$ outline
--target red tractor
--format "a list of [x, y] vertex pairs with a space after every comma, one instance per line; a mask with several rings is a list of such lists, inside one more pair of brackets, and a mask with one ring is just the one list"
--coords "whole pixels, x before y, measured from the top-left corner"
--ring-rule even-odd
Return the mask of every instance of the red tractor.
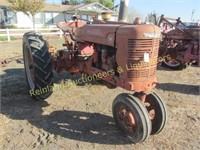
[[167, 18], [162, 15], [159, 22], [158, 26], [163, 27], [164, 27], [162, 34], [162, 39], [160, 45], [159, 56], [161, 57], [166, 55], [170, 55], [171, 60], [164, 60], [163, 65], [169, 68], [174, 69], [178, 69], [180, 70], [185, 68], [191, 64], [194, 63], [199, 63], [199, 32], [200, 26], [196, 25], [197, 26], [187, 26], [179, 19], [181, 18], [175, 19], [171, 18]]
[[[114, 22], [94, 20], [92, 23], [83, 21], [75, 17], [72, 22], [67, 22], [59, 23], [58, 26], [64, 33], [65, 41], [67, 41], [63, 44], [65, 48], [57, 51], [46, 42], [41, 35], [34, 32], [29, 32], [24, 35], [23, 40], [23, 50], [26, 75], [29, 86], [31, 91], [30, 95], [35, 99], [46, 99], [52, 94], [53, 84], [53, 69], [59, 72], [63, 70], [66, 70], [71, 73], [86, 74], [94, 79], [101, 80], [109, 88], [114, 88], [118, 86], [129, 91], [133, 91], [133, 93], [123, 93], [117, 96], [113, 102], [112, 109], [114, 119], [117, 126], [123, 134], [134, 143], [142, 142], [146, 140], [150, 134], [157, 134], [162, 131], [166, 123], [167, 117], [166, 107], [161, 98], [156, 93], [150, 91], [155, 87], [157, 82], [156, 73], [157, 62], [158, 54], [160, 38], [160, 31], [159, 27], [152, 25], [136, 25], [120, 22]], [[83, 77], [78, 80], [85, 82]]]

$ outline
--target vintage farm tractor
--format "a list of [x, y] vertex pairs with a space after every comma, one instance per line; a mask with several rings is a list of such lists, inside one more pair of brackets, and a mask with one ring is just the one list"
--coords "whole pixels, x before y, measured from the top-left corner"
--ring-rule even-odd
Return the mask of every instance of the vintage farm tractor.
[[[162, 14], [158, 25], [159, 26], [164, 28], [162, 32], [162, 40], [160, 46], [159, 56], [170, 55], [171, 59], [169, 60], [164, 60], [163, 65], [172, 69], [183, 69], [193, 63], [199, 63], [199, 34], [200, 26], [193, 27], [189, 27], [184, 24], [180, 19], [181, 18], [176, 19], [163, 17], [165, 16], [163, 15]], [[167, 29], [170, 25], [172, 29]]]
[[[151, 91], [156, 85], [157, 81], [156, 74], [157, 61], [160, 38], [160, 31], [159, 27], [152, 25], [136, 25], [120, 22], [114, 22], [94, 20], [91, 24], [75, 17], [72, 22], [63, 22], [58, 24], [58, 26], [64, 33], [65, 41], [64, 46], [65, 48], [61, 50], [56, 50], [45, 41], [42, 36], [34, 32], [29, 32], [24, 35], [23, 40], [23, 50], [26, 76], [30, 90], [35, 92], [29, 94], [36, 99], [46, 99], [52, 94], [53, 82], [53, 68], [58, 72], [65, 70], [71, 73], [87, 74], [87, 75], [96, 79], [100, 79], [109, 88], [114, 88], [118, 86], [129, 91], [133, 91], [133, 93], [123, 93], [117, 96], [113, 102], [112, 109], [114, 119], [118, 127], [123, 134], [133, 142], [136, 143], [145, 141], [149, 135], [157, 134], [162, 131], [165, 125], [167, 117], [166, 107], [161, 98], [156, 93]], [[83, 77], [79, 80], [83, 82]], [[45, 92], [37, 92], [41, 90]]]

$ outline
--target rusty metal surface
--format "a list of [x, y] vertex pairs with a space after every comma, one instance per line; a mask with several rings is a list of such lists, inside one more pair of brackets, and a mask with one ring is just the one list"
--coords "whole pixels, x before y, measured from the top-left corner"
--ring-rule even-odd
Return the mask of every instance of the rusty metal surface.
[[176, 59], [180, 61], [182, 63], [195, 62], [199, 62], [199, 45], [198, 43], [194, 43], [192, 42], [188, 44], [186, 49], [187, 50], [178, 52], [178, 55]]
[[[65, 69], [71, 72], [77, 72], [86, 73], [89, 75], [94, 75], [103, 74], [107, 73], [107, 76], [101, 77], [101, 80], [108, 82], [107, 87], [112, 87], [119, 86], [127, 90], [139, 92], [144, 91], [148, 92], [149, 91], [156, 86], [157, 79], [156, 78], [156, 70], [158, 53], [160, 36], [160, 30], [157, 26], [151, 25], [133, 25], [125, 23], [118, 23], [112, 24], [109, 22], [102, 22], [98, 25], [97, 22], [94, 24], [87, 24], [83, 26], [76, 29], [75, 34], [76, 41], [71, 45], [66, 41], [66, 50], [58, 51], [56, 56], [54, 59], [54, 68], [58, 71]], [[132, 67], [132, 65], [137, 65], [142, 63], [143, 64], [137, 67]], [[145, 60], [145, 55], [148, 55], [148, 60]], [[121, 72], [117, 71], [119, 66], [121, 68]]]
[[71, 29], [72, 28], [77, 28], [82, 26], [86, 24], [88, 22], [84, 21], [76, 20], [78, 21], [70, 22], [59, 22], [57, 25], [57, 27], [61, 29], [61, 30], [65, 32]]
[[115, 33], [117, 29], [120, 25], [102, 24], [95, 24], [91, 25], [86, 25], [80, 28], [78, 28], [75, 34], [77, 40], [79, 41], [83, 41], [96, 43], [101, 44], [112, 46], [114, 46]]
[[5, 66], [13, 61], [17, 60], [19, 58], [23, 56], [21, 55], [17, 56], [14, 57], [8, 58], [1, 60], [0, 61], [0, 65], [1, 67], [5, 67]]
[[199, 40], [199, 33], [200, 27], [199, 29], [197, 28], [195, 29], [184, 29], [182, 33], [181, 31], [174, 29], [176, 30], [172, 30], [166, 33], [166, 37], [170, 39], [175, 39], [180, 40], [184, 39], [185, 40], [193, 40], [193, 38], [187, 34], [184, 33], [186, 32], [190, 32], [190, 33], [194, 38]]
[[[195, 28], [190, 28], [186, 26], [183, 22], [181, 22], [180, 18], [176, 19], [171, 18], [167, 18], [162, 15], [160, 21], [159, 26], [162, 22], [166, 22], [164, 23], [169, 24], [175, 28], [176, 29], [172, 29], [169, 31], [163, 31], [163, 37], [161, 42], [160, 51], [160, 56], [166, 55], [169, 54], [173, 60], [182, 64], [190, 64], [194, 62], [199, 62], [199, 33], [200, 27], [198, 26]], [[184, 28], [185, 29], [180, 29], [178, 26], [180, 23]], [[176, 21], [175, 25], [171, 23], [170, 20]]]
[[[117, 55], [116, 56], [117, 60], [117, 64], [123, 68], [124, 72], [120, 74], [120, 80], [121, 78], [124, 82], [128, 82], [130, 83], [129, 88], [127, 85], [128, 90], [143, 91], [145, 90], [148, 91], [155, 86], [153, 82], [156, 82], [156, 71], [158, 52], [159, 46], [159, 42], [160, 30], [158, 27], [151, 25], [137, 25], [130, 29], [132, 27], [127, 25], [128, 29], [126, 32], [126, 26], [123, 26], [121, 30], [119, 28], [116, 40], [119, 51], [117, 51]], [[144, 56], [145, 53], [149, 55], [149, 62], [145, 63]], [[148, 83], [149, 87], [145, 85]], [[151, 80], [151, 83], [147, 82]], [[125, 43], [123, 44], [120, 43]]]
[[[171, 34], [176, 37], [173, 38], [184, 39], [188, 39], [199, 40], [199, 33], [198, 35], [200, 27], [199, 26], [195, 27], [198, 29], [191, 29], [184, 24], [180, 19], [180, 17], [177, 19], [163, 17], [165, 16], [163, 15], [162, 14], [158, 25], [159, 26], [161, 27], [161, 23], [164, 23], [165, 24], [165, 28], [167, 28], [167, 25], [171, 25], [174, 28], [171, 33], [168, 34], [171, 35]], [[166, 31], [169, 29], [164, 29], [163, 33], [167, 33], [170, 31]], [[185, 29], [181, 29], [178, 25], [182, 25], [184, 28]], [[171, 21], [176, 21], [175, 23], [169, 22]], [[194, 31], [195, 30], [197, 31]]]

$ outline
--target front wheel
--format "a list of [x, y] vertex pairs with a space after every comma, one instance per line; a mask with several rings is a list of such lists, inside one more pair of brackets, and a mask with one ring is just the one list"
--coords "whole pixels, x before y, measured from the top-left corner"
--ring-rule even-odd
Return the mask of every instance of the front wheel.
[[24, 34], [23, 39], [23, 54], [25, 71], [27, 80], [29, 87], [29, 93], [31, 97], [38, 100], [47, 98], [52, 94], [53, 90], [53, 72], [52, 59], [50, 54], [48, 50], [47, 42], [43, 39], [41, 35], [39, 35], [34, 32], [29, 32]]
[[122, 133], [129, 139], [134, 143], [139, 143], [144, 141], [147, 139], [151, 132], [151, 123], [147, 111], [140, 100], [136, 97], [135, 97], [130, 94], [124, 93], [119, 95], [118, 95], [113, 102], [112, 109], [114, 119], [116, 124]]
[[166, 106], [161, 97], [154, 92], [146, 96], [146, 101], [145, 101], [147, 112], [148, 110], [149, 114], [152, 124], [152, 128], [151, 135], [153, 135], [157, 134], [161, 132], [165, 126], [167, 121], [167, 110]]
[[[154, 92], [147, 94], [145, 99], [144, 106], [145, 106], [147, 111], [148, 111], [149, 117], [151, 121], [152, 128], [151, 133], [151, 135], [153, 135], [157, 134], [161, 132], [165, 126], [167, 121], [167, 110], [166, 106], [164, 102], [160, 96]], [[138, 97], [139, 97], [139, 93], [134, 93], [133, 96]]]

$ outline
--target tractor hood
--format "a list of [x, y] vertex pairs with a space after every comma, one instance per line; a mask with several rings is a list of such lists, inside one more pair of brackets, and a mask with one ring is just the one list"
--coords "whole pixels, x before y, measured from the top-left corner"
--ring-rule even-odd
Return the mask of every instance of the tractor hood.
[[75, 35], [77, 40], [80, 41], [85, 41], [95, 43], [111, 46], [114, 46], [115, 34], [116, 31], [118, 27], [122, 26], [121, 25], [117, 25], [103, 24], [90, 24], [81, 27], [77, 29]]
[[[75, 34], [77, 41], [86, 41], [88, 42], [101, 44], [110, 46], [115, 47], [115, 45], [116, 37], [121, 36], [125, 36], [129, 39], [149, 39], [160, 38], [160, 28], [154, 25], [132, 25], [112, 24], [89, 24], [91, 25], [86, 25], [81, 27], [77, 29]], [[122, 43], [123, 45], [123, 41], [121, 41]]]

